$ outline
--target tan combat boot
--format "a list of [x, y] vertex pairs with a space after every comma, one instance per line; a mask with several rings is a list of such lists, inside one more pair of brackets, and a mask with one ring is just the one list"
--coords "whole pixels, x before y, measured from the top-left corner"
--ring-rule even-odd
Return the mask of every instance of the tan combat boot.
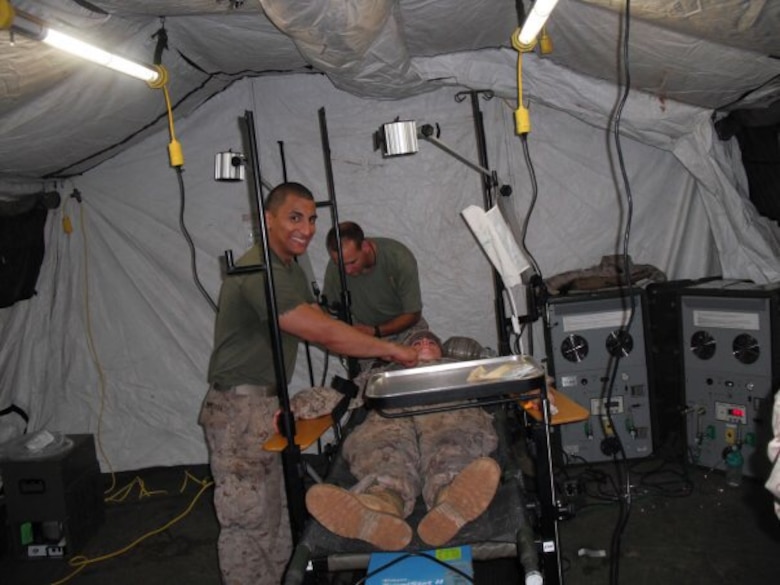
[[326, 484], [316, 484], [310, 488], [306, 494], [306, 506], [309, 511], [325, 528], [342, 537], [358, 539], [368, 542], [381, 550], [393, 551], [402, 549], [408, 545], [412, 537], [412, 530], [402, 517], [403, 504], [401, 498], [389, 491], [376, 491], [369, 494], [355, 494], [337, 486]]
[[453, 538], [464, 525], [480, 516], [487, 509], [495, 494], [502, 473], [497, 462], [491, 458], [483, 457], [472, 462], [457, 475], [449, 485], [441, 490], [436, 499], [436, 505], [422, 518], [416, 531], [424, 542], [435, 547], [440, 547]]

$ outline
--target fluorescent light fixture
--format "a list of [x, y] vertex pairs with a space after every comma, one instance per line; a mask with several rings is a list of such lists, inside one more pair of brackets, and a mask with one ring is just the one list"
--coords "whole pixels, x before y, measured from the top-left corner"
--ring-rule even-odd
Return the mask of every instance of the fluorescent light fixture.
[[520, 44], [524, 46], [533, 45], [541, 29], [542, 29], [551, 13], [559, 0], [536, 0], [520, 31], [518, 39]]
[[159, 85], [165, 76], [158, 68], [134, 62], [104, 50], [66, 34], [50, 28], [44, 22], [33, 16], [17, 10], [13, 10], [7, 2], [0, 0], [0, 4], [10, 9], [10, 28], [12, 32], [17, 32], [35, 40], [38, 40], [58, 49], [78, 57], [145, 81], [151, 86]]
[[160, 73], [156, 70], [148, 66], [139, 64], [108, 52], [95, 46], [55, 30], [46, 28], [41, 41], [51, 46], [81, 58], [142, 80], [148, 83], [153, 83], [159, 79]]

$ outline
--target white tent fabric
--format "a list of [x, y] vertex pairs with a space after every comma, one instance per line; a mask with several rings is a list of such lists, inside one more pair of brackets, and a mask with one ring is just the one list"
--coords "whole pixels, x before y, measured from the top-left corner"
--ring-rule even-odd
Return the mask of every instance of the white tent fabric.
[[[657, 98], [640, 92], [631, 92], [625, 106], [620, 133], [656, 147], [671, 151], [698, 183], [697, 189], [707, 210], [720, 256], [723, 275], [728, 278], [747, 278], [759, 283], [773, 282], [780, 279], [780, 227], [774, 222], [760, 216], [747, 198], [747, 182], [739, 160], [739, 152], [735, 142], [722, 143], [714, 134], [710, 111], [669, 101], [663, 103], [663, 109]], [[525, 97], [566, 112], [603, 130], [610, 127], [610, 115], [618, 99], [617, 88], [611, 84], [571, 73], [549, 61], [528, 55], [523, 68]], [[516, 100], [516, 86], [511, 83], [511, 71], [517, 58], [514, 52], [506, 50], [501, 52], [483, 51], [476, 55], [451, 55], [426, 62], [427, 74], [436, 78], [448, 77], [456, 84], [474, 87], [489, 87], [502, 97]], [[532, 117], [532, 133], [537, 124]]]
[[[196, 416], [203, 396], [214, 314], [193, 283], [188, 249], [179, 227], [179, 197], [175, 173], [168, 167], [166, 133], [158, 133], [78, 178], [59, 183], [66, 204], [51, 213], [46, 232], [47, 250], [35, 297], [0, 311], [0, 335], [5, 341], [0, 347], [0, 404], [15, 403], [31, 413], [31, 430], [97, 433], [104, 470], [205, 462], [206, 451]], [[466, 157], [477, 159], [471, 106], [454, 99], [455, 90], [445, 89], [398, 101], [363, 100], [336, 89], [323, 77], [286, 76], [239, 82], [175, 125], [184, 149], [186, 197], [184, 219], [197, 251], [197, 270], [207, 291], [215, 300], [221, 279], [220, 262], [224, 250], [244, 251], [253, 232], [248, 183], [218, 183], [213, 180], [214, 153], [243, 148], [239, 118], [250, 109], [256, 121], [263, 177], [273, 185], [282, 179], [278, 141], [284, 142], [289, 178], [312, 186], [321, 200], [327, 196], [317, 110], [325, 106], [340, 219], [358, 220], [368, 234], [400, 238], [416, 253], [420, 264], [425, 317], [440, 336], [467, 335], [495, 348], [491, 268], [459, 214], [465, 206], [481, 203], [481, 175], [439, 150], [422, 144], [416, 156], [384, 159], [371, 148], [373, 132], [383, 123], [399, 117], [441, 124], [442, 139]], [[525, 243], [546, 275], [593, 265], [619, 248], [626, 205], [615, 186], [607, 133], [541, 101], [532, 104], [533, 129], [528, 141], [540, 190]], [[635, 202], [630, 252], [635, 262], [655, 264], [672, 278], [714, 275], [721, 269], [701, 180], [671, 152], [625, 137], [623, 147]], [[509, 223], [524, 219], [531, 197], [529, 176], [513, 126], [511, 99], [481, 99], [490, 167], [515, 188], [508, 207], [515, 212]], [[330, 223], [324, 211], [308, 258], [320, 280], [325, 267], [324, 235]], [[309, 385], [302, 351], [291, 390]], [[67, 236], [60, 225], [64, 214], [70, 215], [76, 230]], [[323, 374], [323, 355], [315, 348], [315, 377]], [[561, 72], [561, 88], [581, 82]], [[84, 203], [67, 196], [77, 187]], [[332, 359], [328, 374], [343, 373]], [[741, 179], [713, 173], [720, 181]], [[512, 75], [508, 61], [500, 74]], [[450, 67], [449, 59], [431, 65]]]

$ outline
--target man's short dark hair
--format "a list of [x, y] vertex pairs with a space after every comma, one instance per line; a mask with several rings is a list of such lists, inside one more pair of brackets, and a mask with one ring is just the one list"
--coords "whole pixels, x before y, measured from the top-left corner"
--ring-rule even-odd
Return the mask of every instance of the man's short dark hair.
[[288, 196], [296, 196], [314, 201], [314, 196], [310, 190], [302, 184], [295, 182], [286, 182], [278, 185], [272, 189], [265, 199], [264, 206], [266, 210], [274, 212], [285, 202]]
[[[351, 221], [347, 221], [339, 223], [340, 240], [348, 240], [353, 241], [358, 248], [361, 246], [365, 238], [363, 230], [357, 223]], [[337, 250], [336, 231], [335, 226], [328, 231], [326, 238], [326, 245], [329, 252], [336, 252]]]

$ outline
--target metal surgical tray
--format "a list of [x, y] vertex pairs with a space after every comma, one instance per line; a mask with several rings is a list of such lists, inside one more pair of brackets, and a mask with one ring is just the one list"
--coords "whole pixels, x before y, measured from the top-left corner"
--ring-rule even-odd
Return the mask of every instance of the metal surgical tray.
[[[531, 357], [514, 355], [495, 358], [467, 361], [460, 361], [375, 374], [369, 380], [364, 394], [370, 407], [393, 408], [436, 404], [459, 400], [482, 400], [493, 399], [510, 394], [518, 394], [543, 388], [545, 379], [543, 370]], [[503, 365], [511, 365], [516, 376], [489, 380], [467, 381], [469, 375], [480, 366], [490, 372]]]

